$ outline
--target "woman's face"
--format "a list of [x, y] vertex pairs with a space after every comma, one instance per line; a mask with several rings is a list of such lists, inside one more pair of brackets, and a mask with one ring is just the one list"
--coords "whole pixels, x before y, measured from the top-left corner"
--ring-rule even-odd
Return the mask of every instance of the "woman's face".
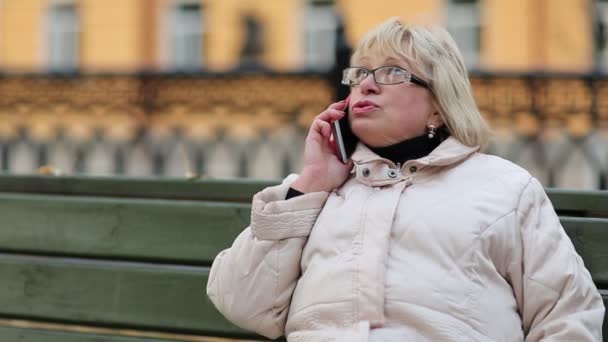
[[[441, 126], [442, 120], [434, 104], [431, 91], [424, 87], [407, 82], [393, 85], [380, 85], [375, 82], [372, 73], [359, 84], [352, 87], [351, 92], [349, 110], [349, 118], [353, 132], [368, 146], [377, 147], [386, 146], [425, 134], [429, 125]], [[408, 64], [402, 60], [391, 58], [373, 57], [363, 57], [356, 66], [363, 67], [371, 70], [383, 66], [399, 66], [409, 71], [411, 70]]]

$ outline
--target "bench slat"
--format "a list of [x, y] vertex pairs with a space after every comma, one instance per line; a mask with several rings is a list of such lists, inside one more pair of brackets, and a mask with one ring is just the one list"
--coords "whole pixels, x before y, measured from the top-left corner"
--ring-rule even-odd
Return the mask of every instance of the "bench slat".
[[[255, 338], [230, 324], [215, 310], [203, 293], [208, 274], [208, 268], [116, 262], [103, 262], [77, 259], [53, 258], [11, 255], [0, 255], [0, 279], [4, 279], [0, 291], [0, 315], [4, 317], [27, 318], [39, 320], [47, 320], [135, 329], [150, 328], [154, 330], [224, 336], [229, 335], [250, 338]], [[604, 295], [604, 300], [608, 305], [608, 296]]]
[[18, 319], [49, 320], [85, 325], [99, 325], [109, 327], [139, 329], [152, 329], [158, 331], [189, 333], [219, 336], [223, 335], [248, 336], [245, 332], [226, 321], [214, 307], [204, 293], [208, 275], [208, 267], [159, 265], [142, 263], [106, 262], [67, 258], [40, 257], [0, 254], [0, 278], [2, 282], [0, 289], [0, 316]]
[[585, 265], [590, 272], [596, 284], [608, 288], [608, 247], [608, 219], [597, 219], [570, 217], [561, 217], [560, 220], [566, 232], [571, 239], [579, 255], [583, 258]]
[[[182, 178], [150, 177], [140, 178], [118, 176], [106, 177], [82, 176], [5, 175], [0, 175], [0, 192], [39, 193], [87, 196], [98, 196], [181, 199], [224, 201], [250, 203], [252, 196], [259, 191], [269, 186], [278, 184], [279, 180], [229, 179], [199, 179], [189, 180]], [[557, 212], [562, 212], [575, 216], [587, 216], [608, 217], [608, 191], [572, 190], [550, 188], [546, 190]]]
[[0, 341], [38, 342], [175, 342], [176, 340], [157, 339], [148, 337], [143, 338], [119, 336], [105, 335], [80, 332], [68, 332], [48, 330], [10, 327], [0, 327]]
[[209, 265], [219, 252], [230, 245], [234, 239], [250, 222], [250, 205], [237, 203], [220, 203], [168, 200], [99, 198], [72, 196], [10, 194], [0, 194], [0, 250], [38, 253], [90, 256], [133, 259], [176, 260], [192, 263]]
[[123, 177], [119, 176], [105, 177], [83, 176], [53, 176], [31, 175], [0, 175], [0, 192], [37, 193], [89, 196], [98, 196], [179, 199], [225, 201], [250, 203], [253, 195], [266, 187], [278, 184], [278, 181], [268, 181], [238, 178], [239, 179], [200, 179], [188, 180], [184, 178], [150, 177]]
[[560, 215], [563, 213], [570, 213], [567, 215], [578, 216], [584, 216], [608, 218], [608, 191], [585, 191], [577, 190], [557, 189], [545, 189], [555, 209]]
[[[200, 332], [211, 335], [232, 332], [239, 336], [243, 332], [225, 321], [212, 307], [210, 302], [202, 295], [208, 270], [191, 267], [186, 268], [129, 264], [111, 265], [95, 262], [76, 260], [48, 259], [36, 257], [0, 255], [0, 276], [4, 281], [0, 292], [1, 312], [3, 316], [9, 315], [34, 317], [38, 319], [52, 318], [79, 323], [98, 323], [128, 327], [163, 327], [172, 331]], [[109, 338], [105, 335], [81, 336], [68, 333], [28, 330], [21, 333], [12, 328], [0, 328], [0, 341], [13, 341], [12, 336], [21, 336], [21, 341], [33, 342], [42, 341], [109, 341], [140, 342], [134, 338]], [[608, 295], [603, 294], [604, 303], [608, 306]], [[158, 341], [149, 338], [145, 341]]]
[[[223, 249], [229, 247], [234, 238], [249, 224], [250, 205], [236, 203], [219, 203], [169, 200], [98, 198], [72, 196], [7, 194], [0, 194], [0, 217], [4, 217], [0, 224], [0, 250], [15, 252], [137, 260], [149, 260], [206, 265], [210, 265], [214, 257]], [[561, 217], [563, 225], [596, 281], [601, 284], [608, 285], [608, 230], [608, 219]]]
[[252, 342], [252, 340], [248, 340], [180, 334], [159, 332], [146, 330], [146, 331], [126, 329], [118, 329], [46, 322], [23, 320], [14, 320], [0, 319], [0, 341], [14, 341], [35, 342], [39, 341], [44, 342], [48, 341], [85, 342], [99, 342], [103, 341], [120, 342], [235, 342]]

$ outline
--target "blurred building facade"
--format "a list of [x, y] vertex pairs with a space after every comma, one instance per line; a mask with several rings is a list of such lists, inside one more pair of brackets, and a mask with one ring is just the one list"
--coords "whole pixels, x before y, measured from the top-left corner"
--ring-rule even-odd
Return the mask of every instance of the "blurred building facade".
[[574, 0], [377, 0], [67, 0], [0, 0], [0, 171], [31, 174], [44, 164], [68, 173], [185, 176], [278, 178], [299, 170], [303, 139], [310, 119], [336, 97], [335, 71], [342, 66], [335, 48], [343, 38], [352, 47], [367, 30], [394, 15], [410, 22], [444, 24], [457, 40], [470, 69], [478, 104], [496, 131], [496, 140], [490, 150], [531, 170], [545, 185], [581, 188], [607, 188], [608, 179], [608, 84], [603, 72], [608, 66], [607, 38], [608, 1]]
[[[82, 72], [128, 72], [143, 70], [169, 71], [202, 69], [216, 71], [232, 70], [249, 58], [276, 71], [331, 68], [333, 60], [333, 33], [339, 18], [345, 23], [347, 40], [353, 45], [370, 28], [389, 17], [398, 16], [412, 22], [431, 22], [446, 25], [456, 38], [470, 66], [474, 69], [520, 71], [536, 70], [591, 71], [597, 62], [604, 68], [606, 43], [597, 41], [594, 33], [608, 18], [608, 1], [570, 0], [384, 0], [372, 2], [361, 0], [1, 0], [0, 5], [0, 68], [9, 71], [44, 72], [62, 70], [78, 70]], [[244, 48], [248, 42], [260, 51], [254, 56]]]

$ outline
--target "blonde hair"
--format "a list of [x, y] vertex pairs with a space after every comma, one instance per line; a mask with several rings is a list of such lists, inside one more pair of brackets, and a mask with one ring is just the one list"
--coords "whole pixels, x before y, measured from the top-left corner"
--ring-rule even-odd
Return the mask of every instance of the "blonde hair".
[[351, 58], [351, 66], [367, 56], [375, 56], [392, 57], [405, 60], [412, 69], [411, 72], [424, 79], [430, 83], [436, 103], [447, 128], [451, 135], [465, 145], [470, 146], [479, 146], [483, 149], [488, 146], [491, 135], [491, 130], [480, 113], [473, 96], [466, 67], [461, 54], [455, 42], [449, 33], [444, 28], [437, 26], [409, 26], [402, 23], [398, 18], [394, 17], [386, 21], [365, 34], [359, 43]]

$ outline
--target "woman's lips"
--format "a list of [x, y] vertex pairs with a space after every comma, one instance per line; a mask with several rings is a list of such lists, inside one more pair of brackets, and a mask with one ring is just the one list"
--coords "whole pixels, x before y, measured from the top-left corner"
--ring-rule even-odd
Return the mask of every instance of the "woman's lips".
[[351, 111], [352, 114], [357, 114], [361, 115], [362, 114], [366, 114], [375, 110], [379, 109], [379, 107], [378, 106], [370, 105], [363, 105], [365, 106], [361, 106], [353, 107]]

